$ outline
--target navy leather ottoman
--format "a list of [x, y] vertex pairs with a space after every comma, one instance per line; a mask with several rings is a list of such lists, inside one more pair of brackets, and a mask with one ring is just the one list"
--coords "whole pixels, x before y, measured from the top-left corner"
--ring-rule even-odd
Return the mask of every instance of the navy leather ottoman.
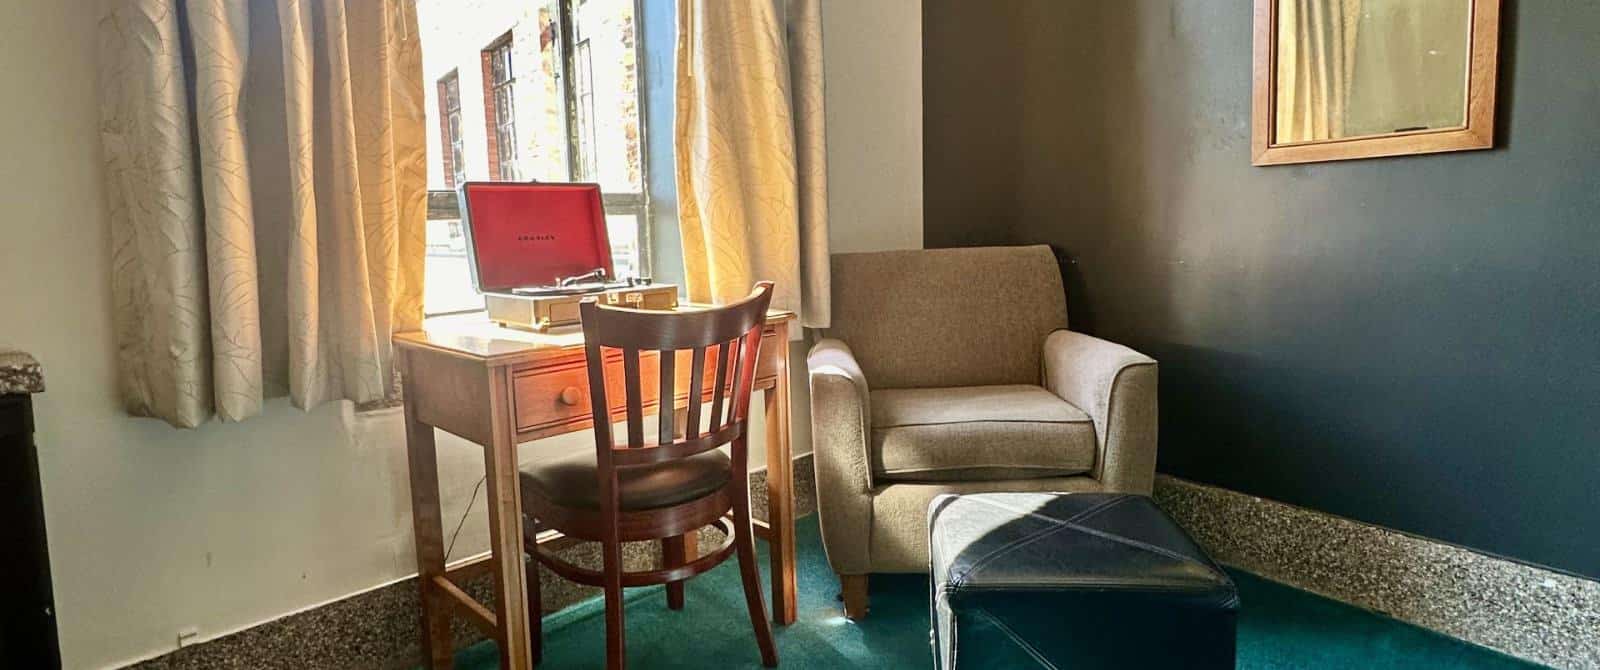
[[934, 652], [938, 668], [1232, 668], [1234, 663], [1237, 596], [1232, 580], [1145, 496], [1121, 494], [994, 493], [939, 497], [930, 504], [929, 518]]

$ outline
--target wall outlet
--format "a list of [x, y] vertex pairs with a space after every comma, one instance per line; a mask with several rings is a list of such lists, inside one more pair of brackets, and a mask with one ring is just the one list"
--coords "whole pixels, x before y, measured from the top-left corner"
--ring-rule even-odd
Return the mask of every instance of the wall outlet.
[[178, 648], [186, 647], [199, 641], [199, 632], [197, 627], [188, 627], [178, 630], [176, 640]]

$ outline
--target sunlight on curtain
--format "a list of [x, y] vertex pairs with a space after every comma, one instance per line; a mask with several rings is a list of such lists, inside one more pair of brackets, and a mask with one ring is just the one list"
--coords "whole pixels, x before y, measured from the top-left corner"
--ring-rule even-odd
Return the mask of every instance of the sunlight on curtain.
[[829, 320], [829, 274], [820, 10], [818, 0], [737, 2], [679, 0], [675, 141], [680, 218], [688, 296], [696, 302], [726, 302], [744, 297], [758, 279], [776, 281], [773, 307], [797, 310], [805, 327], [825, 327]]

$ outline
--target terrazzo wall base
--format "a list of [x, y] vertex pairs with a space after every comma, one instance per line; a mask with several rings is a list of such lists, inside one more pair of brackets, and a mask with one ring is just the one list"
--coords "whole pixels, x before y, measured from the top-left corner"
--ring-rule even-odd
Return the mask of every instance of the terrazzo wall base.
[[[1600, 583], [1355, 521], [1159, 474], [1154, 500], [1219, 561], [1262, 576], [1519, 657], [1556, 667], [1600, 670]], [[412, 668], [420, 661], [417, 587], [411, 578], [134, 665], [145, 670], [296, 668]], [[575, 585], [540, 569], [545, 611], [549, 613], [598, 594], [599, 590]], [[797, 516], [805, 516], [816, 509], [811, 457], [804, 456], [795, 463]], [[629, 544], [623, 556], [630, 569], [654, 566], [658, 558], [653, 545]], [[566, 550], [565, 557], [590, 567], [599, 565], [598, 547], [586, 543]], [[756, 517], [765, 519], [765, 472], [752, 474], [752, 498]], [[482, 635], [457, 618], [454, 631], [458, 648], [482, 640]], [[492, 602], [487, 577], [467, 586], [481, 601]], [[721, 538], [705, 530], [701, 546], [714, 546]]]
[[1217, 560], [1276, 581], [1403, 620], [1463, 640], [1532, 661], [1562, 668], [1600, 668], [1600, 582], [1480, 553], [1473, 550], [1274, 501], [1161, 475], [1155, 486], [1155, 500]]

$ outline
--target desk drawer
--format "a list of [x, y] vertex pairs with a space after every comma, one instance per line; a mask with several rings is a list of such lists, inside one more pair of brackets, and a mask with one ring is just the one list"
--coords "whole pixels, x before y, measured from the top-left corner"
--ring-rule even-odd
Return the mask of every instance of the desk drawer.
[[[589, 417], [591, 406], [587, 369], [581, 357], [572, 361], [517, 373], [513, 381], [518, 430], [524, 431], [583, 421]], [[626, 405], [622, 360], [619, 354], [607, 357], [606, 368], [609, 404], [616, 420], [622, 420]], [[659, 396], [659, 355], [655, 352], [641, 354], [641, 392], [647, 415], [651, 414]], [[787, 343], [769, 329], [763, 336], [760, 357], [757, 363], [757, 379], [774, 376], [778, 356], [787, 355]], [[692, 360], [690, 351], [679, 351], [674, 369], [676, 404], [681, 410], [689, 394], [689, 379]], [[715, 374], [716, 350], [713, 346], [707, 353], [702, 391], [704, 401], [711, 400]]]
[[[573, 362], [518, 374], [513, 381], [518, 430], [524, 431], [588, 419], [591, 412], [591, 400], [587, 369], [581, 357]], [[622, 360], [620, 356], [607, 357], [605, 369], [608, 389], [608, 400], [614, 415], [620, 421], [626, 405]], [[658, 357], [654, 354], [644, 354], [640, 356], [642, 402], [647, 408], [655, 405], [658, 395], [655, 381], [659, 373]]]

